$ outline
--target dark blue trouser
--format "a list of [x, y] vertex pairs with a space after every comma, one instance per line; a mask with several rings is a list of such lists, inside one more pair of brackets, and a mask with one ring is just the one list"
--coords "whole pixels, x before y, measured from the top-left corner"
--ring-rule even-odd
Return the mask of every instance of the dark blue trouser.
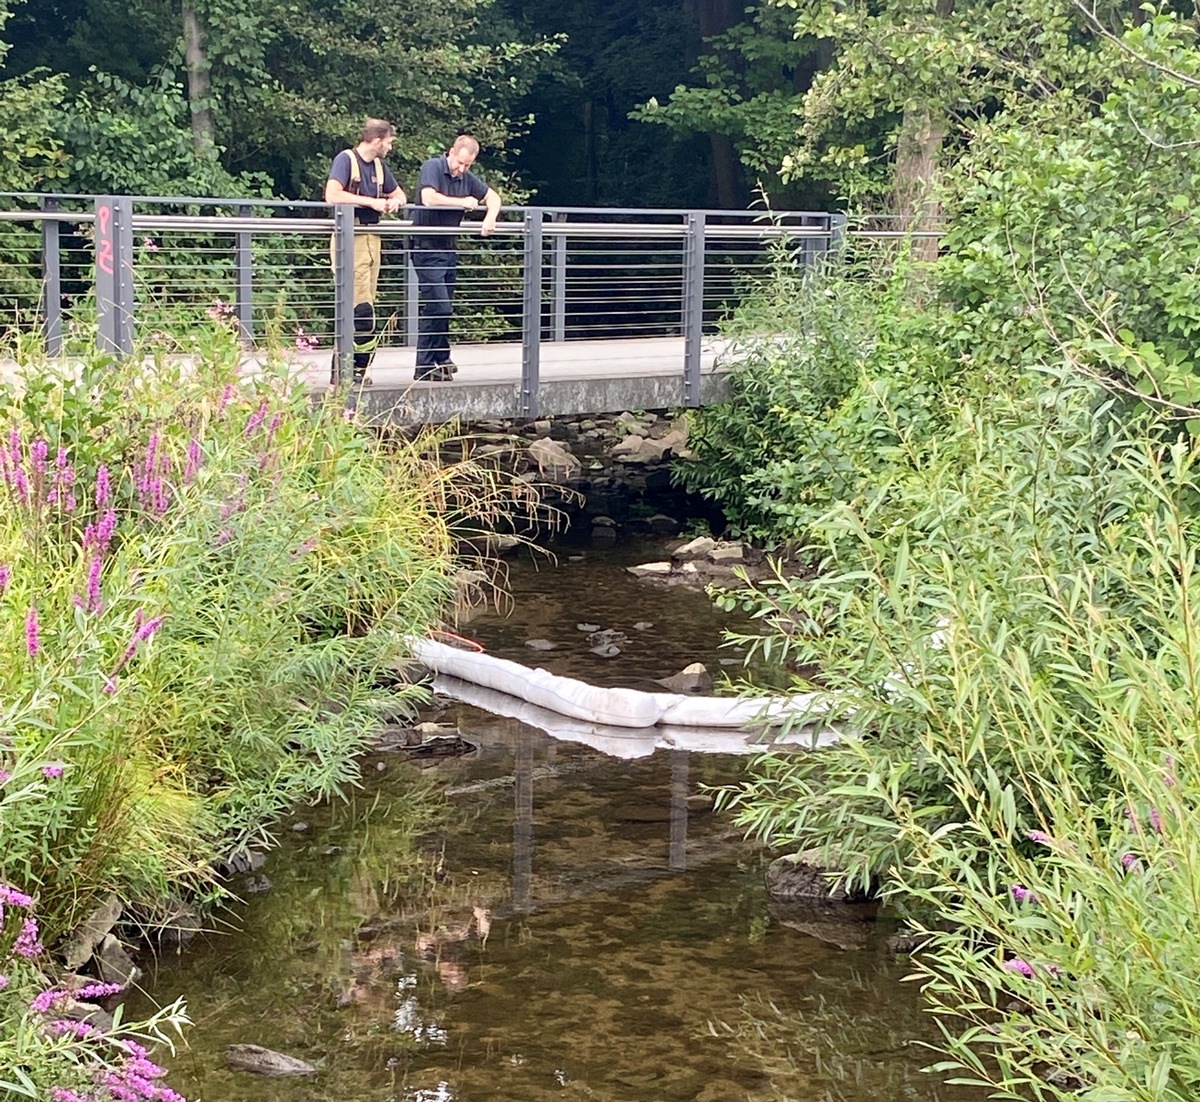
[[419, 286], [419, 309], [416, 363], [418, 369], [446, 362], [450, 357], [449, 329], [456, 278], [457, 254], [455, 250], [438, 250], [414, 249], [411, 255]]

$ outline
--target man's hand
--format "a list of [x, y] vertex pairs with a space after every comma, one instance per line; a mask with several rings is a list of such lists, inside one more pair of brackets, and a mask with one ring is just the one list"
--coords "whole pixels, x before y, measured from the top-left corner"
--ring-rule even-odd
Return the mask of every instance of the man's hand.
[[490, 236], [494, 231], [496, 224], [496, 218], [490, 215], [484, 219], [480, 229], [481, 236]]
[[466, 196], [463, 200], [463, 208], [467, 211], [473, 211], [477, 209], [479, 205], [479, 200], [472, 196]]

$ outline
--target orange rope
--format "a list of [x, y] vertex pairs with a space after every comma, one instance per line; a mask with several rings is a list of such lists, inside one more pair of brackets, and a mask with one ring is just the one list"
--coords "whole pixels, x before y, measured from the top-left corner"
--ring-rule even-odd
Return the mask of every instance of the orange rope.
[[436, 636], [443, 638], [452, 645], [458, 645], [463, 649], [481, 652], [485, 650], [484, 646], [475, 640], [467, 638], [447, 629], [433, 628], [428, 633], [431, 637]]

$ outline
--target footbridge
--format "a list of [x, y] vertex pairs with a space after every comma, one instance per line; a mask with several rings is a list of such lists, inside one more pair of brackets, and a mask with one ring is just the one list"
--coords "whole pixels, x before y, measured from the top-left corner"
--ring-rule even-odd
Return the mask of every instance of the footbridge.
[[281, 355], [304, 372], [315, 392], [331, 386], [331, 372], [349, 401], [371, 418], [413, 422], [611, 412], [634, 408], [696, 407], [727, 397], [728, 344], [719, 335], [720, 321], [767, 280], [778, 262], [811, 265], [839, 250], [847, 232], [845, 217], [832, 213], [541, 207], [509, 207], [489, 238], [469, 218], [457, 232], [460, 259], [452, 336], [457, 373], [448, 383], [413, 380], [419, 301], [408, 246], [414, 228], [404, 216], [381, 222], [383, 266], [376, 308], [382, 338], [366, 387], [348, 384], [353, 350], [352, 262], [331, 267], [331, 256], [353, 258], [352, 208], [316, 203], [169, 197], [0, 194], [0, 306], [18, 334], [52, 357], [70, 359], [94, 349], [128, 359], [167, 349], [192, 355], [214, 323], [236, 331], [248, 369]]

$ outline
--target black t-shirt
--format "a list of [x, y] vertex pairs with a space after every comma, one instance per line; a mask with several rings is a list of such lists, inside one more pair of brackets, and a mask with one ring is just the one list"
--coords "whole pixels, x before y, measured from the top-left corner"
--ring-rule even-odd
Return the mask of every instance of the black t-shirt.
[[[441, 207], [427, 207], [422, 204], [422, 192], [425, 187], [430, 187], [441, 194], [456, 198], [471, 196], [480, 201], [484, 199], [489, 189], [486, 183], [469, 170], [456, 177], [450, 172], [446, 153], [425, 160], [421, 167], [414, 201], [416, 205], [412, 212], [414, 225], [455, 226], [461, 224], [464, 212], [461, 208]], [[417, 247], [432, 249], [452, 249], [456, 239], [449, 235], [433, 235], [416, 239]]]
[[[338, 181], [344, 188], [349, 189], [351, 180], [351, 156], [355, 157], [359, 163], [360, 183], [358, 194], [372, 197], [389, 195], [397, 189], [398, 184], [390, 169], [378, 158], [370, 162], [366, 161], [353, 150], [345, 150], [337, 155], [334, 159], [329, 172], [329, 178]], [[365, 207], [355, 207], [355, 221], [363, 225], [375, 225], [381, 221], [381, 212]], [[378, 190], [376, 180], [377, 165], [383, 168], [383, 191]]]

